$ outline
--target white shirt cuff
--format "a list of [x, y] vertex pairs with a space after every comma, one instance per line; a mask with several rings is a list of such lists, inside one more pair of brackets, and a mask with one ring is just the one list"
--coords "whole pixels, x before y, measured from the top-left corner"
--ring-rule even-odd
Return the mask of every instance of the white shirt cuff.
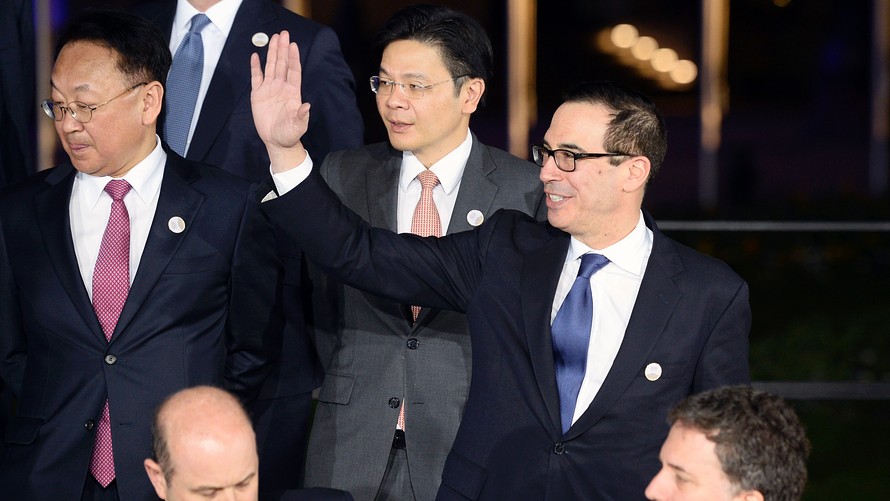
[[296, 187], [306, 179], [311, 172], [313, 166], [313, 162], [307, 151], [306, 159], [294, 168], [278, 173], [272, 172], [270, 167], [270, 172], [272, 176], [274, 184], [279, 196], [283, 195]]

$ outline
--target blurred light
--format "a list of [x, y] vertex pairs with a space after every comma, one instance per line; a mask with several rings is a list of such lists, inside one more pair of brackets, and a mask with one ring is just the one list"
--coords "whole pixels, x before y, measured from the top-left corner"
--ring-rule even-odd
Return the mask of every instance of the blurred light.
[[658, 48], [652, 55], [650, 63], [655, 70], [661, 72], [669, 72], [677, 65], [678, 59], [677, 52], [669, 48]]
[[696, 79], [698, 70], [694, 62], [687, 60], [679, 60], [674, 68], [670, 72], [670, 76], [672, 80], [679, 84], [687, 84], [691, 83]]
[[638, 39], [636, 44], [631, 49], [632, 55], [639, 60], [644, 61], [651, 59], [652, 55], [658, 48], [658, 43], [654, 38], [647, 36], [643, 36]]
[[774, 5], [781, 8], [787, 7], [791, 2], [791, 0], [773, 0]]
[[637, 43], [639, 36], [637, 28], [629, 24], [618, 24], [611, 31], [610, 38], [613, 44], [617, 47], [623, 49], [628, 49], [632, 47]]

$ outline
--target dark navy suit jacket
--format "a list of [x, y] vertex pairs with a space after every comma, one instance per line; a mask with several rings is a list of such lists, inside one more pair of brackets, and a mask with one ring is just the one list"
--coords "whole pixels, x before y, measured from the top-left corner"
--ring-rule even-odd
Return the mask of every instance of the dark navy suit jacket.
[[[250, 183], [212, 167], [189, 162], [169, 152], [157, 206], [138, 270], [112, 338], [107, 342], [94, 312], [78, 266], [70, 227], [69, 202], [76, 170], [69, 164], [41, 172], [0, 192], [0, 374], [18, 397], [17, 415], [10, 421], [0, 473], [4, 500], [79, 500], [88, 471], [97, 423], [106, 397], [109, 401], [118, 491], [122, 500], [157, 500], [141, 463], [151, 455], [151, 424], [154, 410], [166, 396], [183, 388], [205, 383], [228, 388], [244, 400], [256, 398], [266, 374], [269, 345], [280, 332], [277, 285], [280, 273], [270, 225], [258, 208]], [[167, 221], [178, 216], [185, 222], [184, 232], [172, 232]]]

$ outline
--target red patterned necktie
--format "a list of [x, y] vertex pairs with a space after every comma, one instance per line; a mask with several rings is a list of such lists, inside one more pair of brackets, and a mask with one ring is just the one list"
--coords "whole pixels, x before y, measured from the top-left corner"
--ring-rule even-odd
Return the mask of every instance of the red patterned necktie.
[[[93, 275], [92, 288], [94, 309], [107, 341], [110, 341], [129, 291], [129, 273], [130, 227], [128, 211], [123, 201], [124, 196], [130, 191], [131, 187], [125, 180], [110, 180], [104, 190], [112, 197], [111, 212], [101, 243]], [[108, 400], [106, 399], [98, 425], [90, 466], [91, 473], [104, 488], [115, 479], [115, 472]]]
[[[411, 233], [424, 237], [433, 236], [439, 237], [442, 236], [441, 224], [440, 217], [433, 198], [433, 188], [439, 184], [436, 174], [429, 170], [425, 170], [416, 176], [422, 185], [421, 194], [413, 215], [411, 227]], [[416, 320], [420, 310], [420, 306], [412, 306], [413, 319]]]
[[[411, 233], [424, 237], [431, 236], [441, 237], [442, 233], [440, 217], [433, 198], [433, 190], [439, 183], [436, 174], [429, 170], [425, 170], [416, 176], [421, 184], [421, 194], [413, 215], [411, 227]], [[403, 398], [396, 429], [405, 430], [405, 407]], [[411, 305], [413, 321], [417, 319], [421, 306]]]

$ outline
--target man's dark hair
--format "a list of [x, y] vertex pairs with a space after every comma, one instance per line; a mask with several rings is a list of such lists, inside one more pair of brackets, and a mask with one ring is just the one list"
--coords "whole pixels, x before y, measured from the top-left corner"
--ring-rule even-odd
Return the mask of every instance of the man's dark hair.
[[113, 50], [118, 56], [117, 69], [126, 76], [130, 85], [146, 82], [158, 81], [164, 86], [172, 59], [168, 45], [159, 29], [147, 20], [125, 12], [112, 10], [88, 10], [71, 22], [61, 34], [57, 42], [55, 53], [56, 57], [65, 45], [76, 42], [89, 42]]
[[[414, 41], [432, 46], [438, 50], [451, 77], [466, 76], [470, 78], [479, 78], [488, 83], [492, 75], [493, 57], [493, 50], [487, 34], [480, 24], [470, 16], [445, 7], [420, 4], [408, 7], [399, 11], [388, 20], [377, 34], [375, 44], [379, 61], [385, 48], [392, 42], [404, 40]], [[462, 78], [455, 82], [456, 94], [461, 85]]]
[[741, 490], [756, 490], [763, 494], [765, 501], [796, 501], [800, 499], [807, 479], [806, 462], [810, 447], [802, 425], [793, 409], [777, 396], [745, 386], [730, 386], [704, 392], [689, 397], [669, 413], [669, 422], [701, 431], [716, 444], [716, 452], [723, 470], [733, 485]]
[[[580, 83], [563, 95], [564, 103], [577, 102], [602, 105], [614, 116], [607, 129], [603, 144], [605, 152], [620, 153], [635, 156], [644, 156], [649, 159], [651, 166], [649, 180], [653, 178], [659, 169], [665, 156], [667, 147], [667, 135], [664, 119], [654, 104], [649, 98], [622, 84], [606, 81]], [[612, 162], [616, 165], [625, 159], [621, 157], [612, 157]]]

